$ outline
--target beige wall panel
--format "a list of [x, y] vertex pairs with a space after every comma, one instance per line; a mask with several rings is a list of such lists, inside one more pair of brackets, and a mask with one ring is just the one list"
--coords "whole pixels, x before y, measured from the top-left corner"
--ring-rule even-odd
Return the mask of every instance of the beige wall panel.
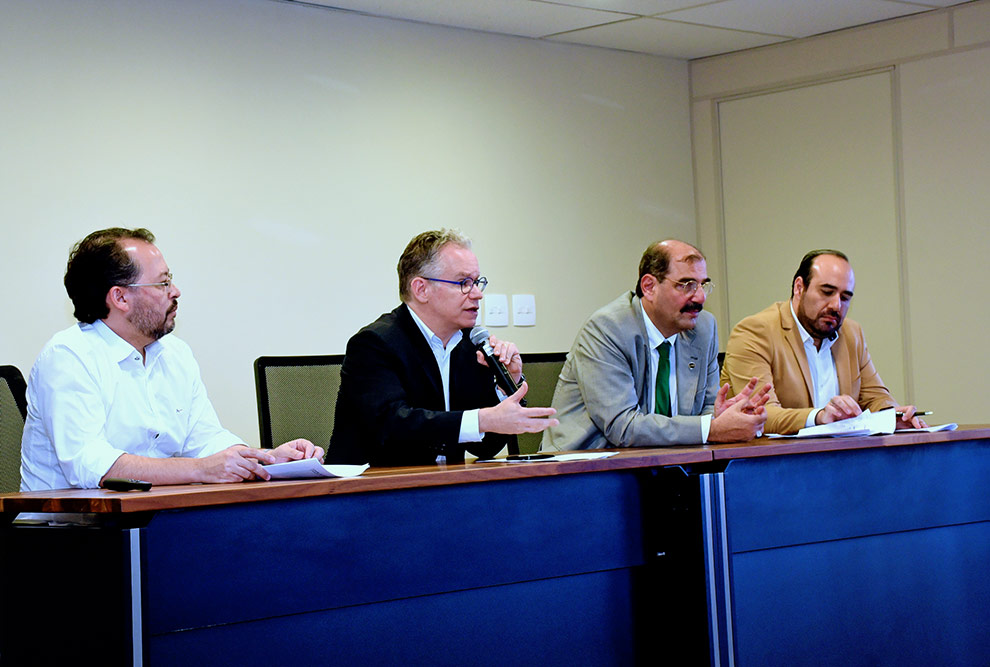
[[986, 336], [990, 323], [985, 297], [990, 278], [990, 127], [986, 114], [990, 106], [990, 49], [986, 48], [907, 64], [901, 71], [905, 211], [910, 293], [910, 321], [917, 402], [936, 411], [938, 422], [982, 423], [990, 421], [986, 401], [990, 385], [990, 360]]
[[916, 17], [909, 17], [792, 42], [694, 61], [691, 65], [691, 85], [693, 98], [723, 96], [739, 91], [768, 87], [785, 82], [804, 80], [850, 71], [867, 69], [949, 47], [949, 14], [947, 10]]
[[698, 228], [697, 237], [699, 246], [708, 259], [707, 265], [708, 273], [716, 288], [706, 301], [705, 308], [717, 317], [719, 325], [720, 342], [723, 348], [728, 331], [724, 328], [728, 318], [728, 305], [723, 255], [723, 240], [719, 218], [720, 209], [718, 205], [720, 189], [716, 165], [715, 126], [715, 106], [710, 100], [692, 104], [692, 124], [696, 201]]
[[788, 296], [791, 278], [804, 252], [821, 247], [839, 248], [849, 255], [856, 274], [856, 295], [849, 315], [863, 324], [873, 357], [884, 380], [896, 397], [903, 397], [904, 378], [901, 322], [890, 74], [882, 73], [720, 103], [719, 113], [725, 240], [730, 324]]
[[983, 2], [970, 5], [964, 5], [953, 10], [954, 46], [960, 47], [975, 44], [990, 42], [990, 3]]
[[258, 442], [252, 363], [259, 355], [340, 353], [355, 330], [398, 304], [395, 263], [408, 239], [423, 229], [456, 225], [472, 238], [491, 292], [536, 294], [537, 326], [497, 330], [526, 351], [567, 350], [580, 324], [592, 311], [634, 285], [639, 254], [650, 241], [669, 235], [695, 240], [687, 66], [683, 61], [361, 16], [269, 0], [130, 0], [126, 2], [38, 0], [5, 4], [0, 29], [0, 128], [0, 198], [4, 231], [0, 247], [0, 269], [7, 289], [0, 293], [0, 309], [9, 317], [0, 331], [0, 363], [14, 363], [27, 372], [46, 339], [73, 322], [61, 280], [69, 247], [88, 232], [111, 225], [145, 226], [153, 230], [183, 292], [176, 333], [192, 345], [223, 423], [251, 443]]

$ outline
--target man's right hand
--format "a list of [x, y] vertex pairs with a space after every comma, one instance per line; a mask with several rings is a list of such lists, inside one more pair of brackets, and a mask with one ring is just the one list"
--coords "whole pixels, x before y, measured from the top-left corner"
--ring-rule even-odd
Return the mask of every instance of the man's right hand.
[[771, 385], [765, 385], [759, 391], [754, 391], [759, 379], [753, 377], [743, 391], [731, 399], [725, 399], [728, 389], [728, 383], [721, 388], [716, 403], [715, 415], [711, 421], [708, 438], [708, 442], [716, 443], [739, 442], [752, 440], [762, 435], [767, 416], [765, 406]]
[[824, 408], [823, 408], [815, 415], [815, 424], [818, 425], [830, 423], [847, 419], [858, 416], [862, 411], [859, 405], [851, 396], [845, 395], [838, 395], [831, 398]]
[[242, 445], [235, 445], [210, 456], [194, 460], [199, 464], [200, 480], [205, 483], [226, 482], [237, 482], [254, 479], [270, 480], [270, 475], [260, 463], [270, 464], [275, 462], [275, 458], [267, 451]]
[[528, 390], [528, 384], [524, 381], [517, 391], [496, 406], [480, 409], [478, 415], [479, 430], [483, 433], [490, 432], [505, 434], [538, 433], [546, 429], [559, 424], [559, 420], [550, 418], [556, 413], [556, 409], [537, 407], [530, 408], [521, 406], [520, 402]]

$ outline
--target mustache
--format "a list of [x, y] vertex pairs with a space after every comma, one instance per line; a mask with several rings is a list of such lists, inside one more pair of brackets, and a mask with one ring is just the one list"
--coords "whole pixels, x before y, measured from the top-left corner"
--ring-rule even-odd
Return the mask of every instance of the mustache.
[[703, 310], [703, 304], [694, 302], [692, 302], [685, 305], [680, 311], [686, 313], [691, 312], [699, 312]]
[[172, 304], [166, 312], [166, 315], [170, 314], [176, 311], [177, 309], [178, 304], [178, 300], [174, 299]]

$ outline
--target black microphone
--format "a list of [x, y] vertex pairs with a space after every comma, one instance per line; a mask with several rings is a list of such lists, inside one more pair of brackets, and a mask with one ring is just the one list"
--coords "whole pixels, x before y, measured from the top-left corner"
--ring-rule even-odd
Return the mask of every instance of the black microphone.
[[[490, 334], [483, 326], [476, 326], [471, 330], [469, 338], [472, 344], [481, 351], [484, 358], [495, 377], [496, 384], [505, 393], [510, 396], [517, 391], [518, 387], [503, 364], [495, 355], [489, 343]], [[525, 399], [520, 403], [525, 405]]]

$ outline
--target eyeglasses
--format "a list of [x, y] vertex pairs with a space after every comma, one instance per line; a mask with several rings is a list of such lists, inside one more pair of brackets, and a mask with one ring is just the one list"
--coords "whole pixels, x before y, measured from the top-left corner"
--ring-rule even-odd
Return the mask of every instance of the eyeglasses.
[[165, 281], [153, 283], [135, 283], [123, 285], [126, 287], [143, 287], [147, 286], [152, 287], [162, 287], [167, 291], [171, 289], [173, 278], [172, 274], [168, 273]]
[[473, 287], [477, 287], [479, 291], [484, 292], [489, 282], [486, 277], [480, 277], [476, 279], [468, 278], [458, 281], [424, 277], [426, 280], [451, 284], [455, 285], [459, 285], [460, 289], [463, 294], [467, 294], [471, 291]]
[[706, 297], [713, 291], [714, 285], [711, 280], [706, 280], [702, 282], [694, 280], [690, 280], [674, 281], [666, 277], [663, 279], [672, 283], [676, 289], [686, 295], [694, 295], [700, 286]]

